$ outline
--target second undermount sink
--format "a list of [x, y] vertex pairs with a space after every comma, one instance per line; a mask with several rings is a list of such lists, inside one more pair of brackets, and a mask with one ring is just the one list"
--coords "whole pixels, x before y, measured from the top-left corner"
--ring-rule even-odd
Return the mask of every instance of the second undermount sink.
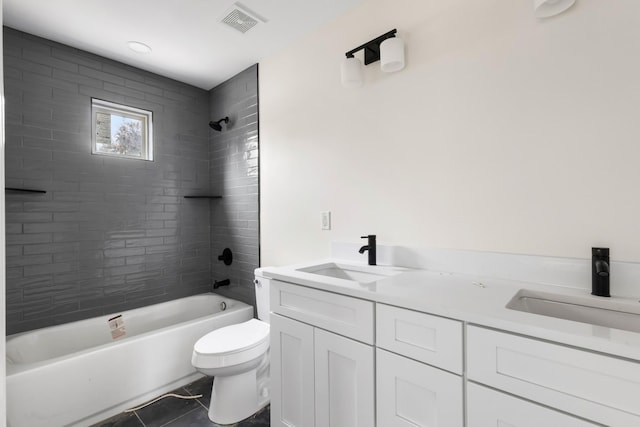
[[557, 294], [522, 289], [511, 299], [506, 308], [535, 314], [590, 324], [635, 332], [640, 332], [640, 302], [631, 303], [600, 299], [598, 297], [561, 295]]
[[321, 264], [297, 269], [297, 271], [305, 272], [332, 278], [354, 281], [365, 284], [372, 283], [385, 278], [394, 276], [406, 271], [404, 268], [383, 266], [355, 265], [344, 264], [331, 262]]

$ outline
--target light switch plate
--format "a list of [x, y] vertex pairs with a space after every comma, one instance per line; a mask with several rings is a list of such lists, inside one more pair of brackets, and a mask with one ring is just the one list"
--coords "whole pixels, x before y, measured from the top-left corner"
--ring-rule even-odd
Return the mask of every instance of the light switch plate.
[[321, 229], [324, 230], [331, 230], [331, 212], [329, 211], [322, 211], [321, 214]]

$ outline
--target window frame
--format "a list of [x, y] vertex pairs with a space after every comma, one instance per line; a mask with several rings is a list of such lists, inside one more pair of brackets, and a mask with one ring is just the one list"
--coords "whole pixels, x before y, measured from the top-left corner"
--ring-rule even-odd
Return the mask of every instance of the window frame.
[[[91, 98], [92, 135], [91, 152], [94, 155], [99, 155], [122, 158], [149, 161], [153, 161], [153, 112], [137, 108], [96, 98]], [[142, 124], [142, 138], [140, 156], [106, 152], [98, 150], [97, 125], [97, 113], [103, 113], [115, 115], [140, 121]]]

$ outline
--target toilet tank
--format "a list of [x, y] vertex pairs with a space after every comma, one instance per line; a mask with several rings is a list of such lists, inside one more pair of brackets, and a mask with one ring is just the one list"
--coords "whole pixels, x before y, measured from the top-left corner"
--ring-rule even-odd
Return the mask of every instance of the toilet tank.
[[255, 277], [254, 281], [255, 289], [255, 294], [257, 313], [258, 318], [264, 322], [269, 323], [270, 303], [269, 297], [270, 279], [264, 276], [262, 268], [259, 268], [254, 270]]

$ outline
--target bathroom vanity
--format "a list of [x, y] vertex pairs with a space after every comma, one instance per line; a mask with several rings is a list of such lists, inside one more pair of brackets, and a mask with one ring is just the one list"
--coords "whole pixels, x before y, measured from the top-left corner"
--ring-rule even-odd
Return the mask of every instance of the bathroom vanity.
[[[272, 381], [271, 426], [327, 427], [456, 426], [480, 427], [501, 425], [518, 426], [640, 426], [640, 334], [636, 330], [640, 308], [637, 299], [623, 298], [598, 299], [579, 289], [462, 274], [331, 261], [264, 270], [271, 279], [271, 371]], [[585, 314], [605, 326], [535, 313], [536, 298], [555, 307], [560, 299], [562, 314], [574, 309], [584, 317], [581, 306], [623, 314], [622, 330], [608, 325], [599, 312]]]

